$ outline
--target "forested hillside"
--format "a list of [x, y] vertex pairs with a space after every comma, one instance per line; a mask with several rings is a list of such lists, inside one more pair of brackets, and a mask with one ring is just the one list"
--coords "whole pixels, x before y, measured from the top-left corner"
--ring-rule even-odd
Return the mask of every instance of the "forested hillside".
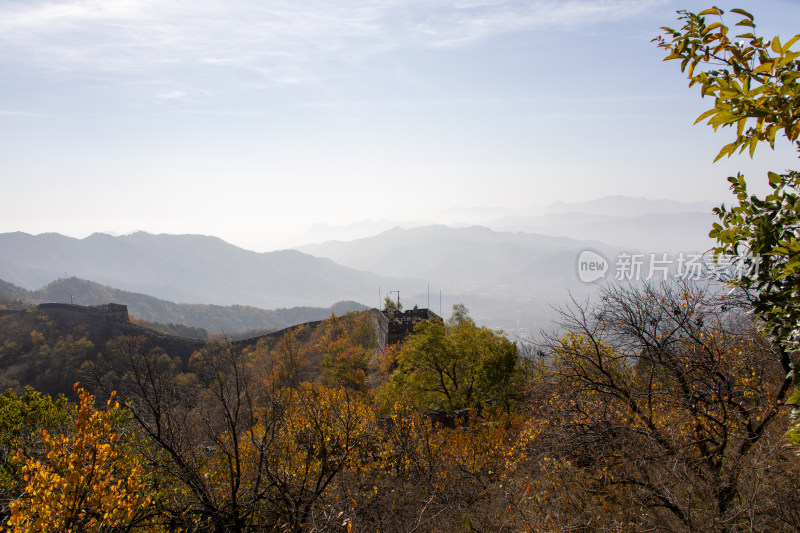
[[[3, 380], [12, 387], [0, 397], [3, 461], [0, 518], [16, 530], [241, 531], [405, 531], [411, 526], [423, 530], [644, 530], [656, 528], [691, 531], [790, 530], [800, 525], [800, 457], [786, 446], [785, 375], [778, 350], [755, 331], [743, 301], [693, 286], [610, 289], [592, 303], [565, 311], [561, 334], [544, 338], [523, 353], [503, 335], [474, 325], [465, 308], [457, 306], [449, 320], [422, 321], [405, 341], [377, 352], [374, 325], [368, 314], [347, 314], [250, 344], [233, 344], [221, 338], [202, 344], [188, 357], [174, 357], [146, 337], [127, 335], [102, 343], [86, 327], [67, 330], [35, 313], [0, 316]], [[68, 391], [74, 404], [53, 395]]]
[[222, 332], [229, 334], [253, 334], [281, 329], [300, 323], [323, 319], [332, 313], [341, 314], [363, 310], [367, 307], [355, 302], [339, 302], [330, 307], [300, 307], [271, 310], [239, 305], [227, 306], [196, 304], [179, 304], [155, 298], [151, 296], [121, 290], [72, 277], [59, 279], [38, 290], [30, 291], [0, 280], [0, 294], [7, 298], [23, 300], [34, 304], [50, 302], [71, 303], [82, 305], [95, 305], [111, 302], [127, 305], [132, 316], [151, 323], [179, 325], [204, 329], [211, 334]]

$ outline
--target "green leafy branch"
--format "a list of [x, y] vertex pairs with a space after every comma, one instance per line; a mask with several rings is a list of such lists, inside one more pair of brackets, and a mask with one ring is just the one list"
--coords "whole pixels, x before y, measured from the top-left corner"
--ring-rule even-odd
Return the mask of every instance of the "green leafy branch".
[[[681, 10], [678, 20], [685, 23], [680, 30], [662, 27], [664, 34], [652, 40], [668, 52], [664, 60], [681, 60], [681, 71], [687, 74], [690, 87], [699, 84], [702, 96], [715, 96], [715, 106], [699, 116], [695, 123], [705, 120], [716, 130], [720, 127], [736, 127], [736, 139], [721, 149], [715, 160], [748, 150], [751, 158], [759, 142], [767, 141], [773, 149], [776, 134], [781, 131], [800, 148], [800, 88], [796, 82], [800, 76], [800, 54], [790, 48], [800, 40], [799, 34], [782, 44], [779, 37], [768, 39], [756, 35], [753, 15], [742, 9], [731, 9], [742, 18], [734, 25], [746, 28], [745, 32], [730, 38], [730, 28], [723, 23], [723, 10], [713, 7], [696, 14]], [[709, 16], [720, 19], [707, 24]]]

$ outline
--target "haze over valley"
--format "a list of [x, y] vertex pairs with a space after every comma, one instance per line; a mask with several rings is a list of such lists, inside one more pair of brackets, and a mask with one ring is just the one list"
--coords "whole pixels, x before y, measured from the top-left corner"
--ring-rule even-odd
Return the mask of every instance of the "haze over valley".
[[[112, 2], [98, 7], [79, 0], [31, 1], [0, 6], [0, 66], [6, 92], [0, 111], [4, 177], [0, 226], [0, 279], [30, 291], [40, 291], [55, 280], [75, 278], [177, 304], [325, 309], [343, 300], [375, 307], [389, 291], [398, 291], [405, 307], [426, 306], [446, 314], [454, 303], [465, 303], [481, 324], [522, 332], [549, 323], [552, 306], [588, 290], [575, 274], [577, 252], [589, 248], [610, 260], [619, 252], [681, 253], [708, 250], [713, 206], [732, 200], [725, 177], [743, 172], [754, 194], [768, 190], [766, 171], [792, 167], [797, 155], [781, 143], [752, 160], [744, 155], [713, 161], [721, 141], [711, 129], [691, 125], [706, 106], [651, 41], [687, 2], [648, 0], [433, 3], [343, 2], [308, 5], [276, 2]], [[767, 0], [760, 3], [759, 28], [767, 34], [791, 34], [800, 6]], [[210, 328], [227, 329], [234, 323], [223, 320]]]
[[[552, 206], [541, 214], [518, 217], [498, 216], [497, 210], [473, 210], [491, 218], [483, 225], [402, 223], [381, 231], [393, 221], [354, 224], [360, 231], [379, 230], [374, 235], [350, 240], [330, 240], [299, 246], [295, 249], [259, 253], [239, 248], [215, 237], [198, 235], [155, 235], [142, 232], [119, 236], [97, 233], [80, 240], [53, 233], [34, 236], [20, 232], [0, 234], [0, 279], [28, 291], [27, 299], [96, 305], [104, 298], [129, 305], [134, 316], [157, 322], [177, 322], [215, 332], [265, 328], [288, 324], [266, 320], [260, 325], [256, 314], [245, 319], [208, 318], [215, 313], [178, 311], [174, 304], [201, 306], [249, 306], [262, 309], [313, 307], [326, 314], [336, 302], [354, 301], [366, 307], [378, 307], [386, 294], [399, 295], [404, 308], [427, 307], [446, 316], [453, 304], [464, 303], [479, 324], [521, 335], [551, 326], [555, 307], [590, 293], [594, 286], [583, 283], [577, 275], [577, 255], [588, 248], [610, 259], [623, 252], [704, 252], [712, 243], [706, 236], [712, 215], [701, 211], [708, 204], [686, 204], [616, 196], [580, 204]], [[68, 277], [86, 280], [94, 284], [63, 284]], [[354, 228], [326, 228], [327, 233], [346, 234]], [[142, 294], [166, 302], [143, 304]], [[57, 281], [60, 288], [43, 289]], [[693, 244], [680, 249], [678, 241]], [[340, 304], [339, 311], [354, 309]]]

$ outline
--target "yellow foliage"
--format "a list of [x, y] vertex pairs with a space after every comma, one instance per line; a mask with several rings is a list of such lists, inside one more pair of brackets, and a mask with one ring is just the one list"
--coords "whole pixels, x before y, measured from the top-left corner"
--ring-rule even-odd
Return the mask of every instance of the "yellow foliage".
[[93, 405], [94, 397], [78, 388], [80, 402], [76, 409], [75, 434], [54, 436], [41, 429], [45, 453], [43, 461], [24, 456], [21, 450], [16, 451], [15, 460], [24, 463], [23, 474], [27, 485], [22, 495], [10, 504], [11, 516], [7, 525], [9, 531], [67, 532], [90, 531], [106, 531], [122, 528], [140, 518], [150, 501], [142, 467], [125, 454], [121, 434], [115, 430], [115, 420], [120, 406], [110, 398], [105, 411], [96, 410]]

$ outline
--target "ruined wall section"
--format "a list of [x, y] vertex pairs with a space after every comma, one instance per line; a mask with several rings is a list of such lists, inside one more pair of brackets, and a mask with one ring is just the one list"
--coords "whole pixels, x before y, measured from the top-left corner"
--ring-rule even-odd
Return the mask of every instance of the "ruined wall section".
[[[72, 304], [47, 303], [36, 306], [38, 310], [67, 327], [74, 327], [85, 324], [102, 337], [109, 338], [120, 335], [142, 335], [148, 337], [155, 344], [171, 355], [185, 359], [205, 345], [205, 341], [170, 335], [130, 322], [127, 306], [113, 303], [95, 306], [84, 306]], [[367, 311], [374, 327], [378, 354], [382, 353], [390, 345], [402, 341], [410, 334], [418, 323], [424, 320], [441, 320], [441, 318], [429, 309], [414, 309], [389, 315], [379, 309], [374, 308]], [[252, 346], [263, 340], [270, 342], [278, 341], [287, 331], [301, 329], [311, 331], [325, 320], [319, 320], [296, 325], [263, 335], [250, 338], [232, 341], [233, 345], [241, 347]], [[0, 316], [28, 312], [25, 310], [1, 310]]]
[[[382, 311], [375, 308], [366, 311], [371, 321], [375, 334], [378, 352], [382, 353], [389, 345], [403, 341], [413, 330], [416, 324], [424, 320], [442, 320], [437, 314], [428, 309], [414, 309], [403, 312], [397, 313], [390, 317]], [[306, 331], [311, 331], [326, 320], [319, 320], [296, 325], [266, 334], [250, 338], [232, 341], [232, 344], [239, 346], [253, 346], [263, 339], [271, 342], [279, 340], [287, 331], [302, 328]]]
[[441, 320], [441, 318], [429, 309], [414, 309], [389, 315], [385, 312], [372, 307], [368, 312], [372, 321], [375, 332], [378, 353], [382, 353], [390, 345], [398, 342], [402, 342], [408, 335], [412, 333], [414, 328], [419, 322], [427, 320]]
[[231, 341], [232, 345], [244, 347], [256, 345], [260, 340], [277, 341], [287, 332], [293, 330], [302, 328], [305, 330], [310, 331], [326, 320], [316, 320], [295, 325], [265, 334], [253, 337]]
[[[172, 356], [177, 356], [186, 361], [193, 352], [200, 349], [204, 346], [204, 341], [171, 335], [130, 322], [130, 317], [126, 305], [112, 303], [94, 306], [84, 306], [73, 304], [51, 303], [44, 303], [31, 308], [43, 314], [65, 328], [73, 328], [85, 325], [93, 335], [100, 339], [109, 340], [120, 335], [141, 336], [148, 338], [153, 345], [157, 346]], [[1, 312], [0, 316], [26, 313], [30, 310], [14, 310]]]
[[50, 303], [44, 303], [37, 306], [38, 309], [47, 315], [65, 321], [66, 324], [76, 325], [89, 322], [104, 321], [109, 321], [119, 323], [126, 323], [130, 322], [127, 306], [125, 305], [112, 303], [95, 306], [84, 306], [72, 304]]

